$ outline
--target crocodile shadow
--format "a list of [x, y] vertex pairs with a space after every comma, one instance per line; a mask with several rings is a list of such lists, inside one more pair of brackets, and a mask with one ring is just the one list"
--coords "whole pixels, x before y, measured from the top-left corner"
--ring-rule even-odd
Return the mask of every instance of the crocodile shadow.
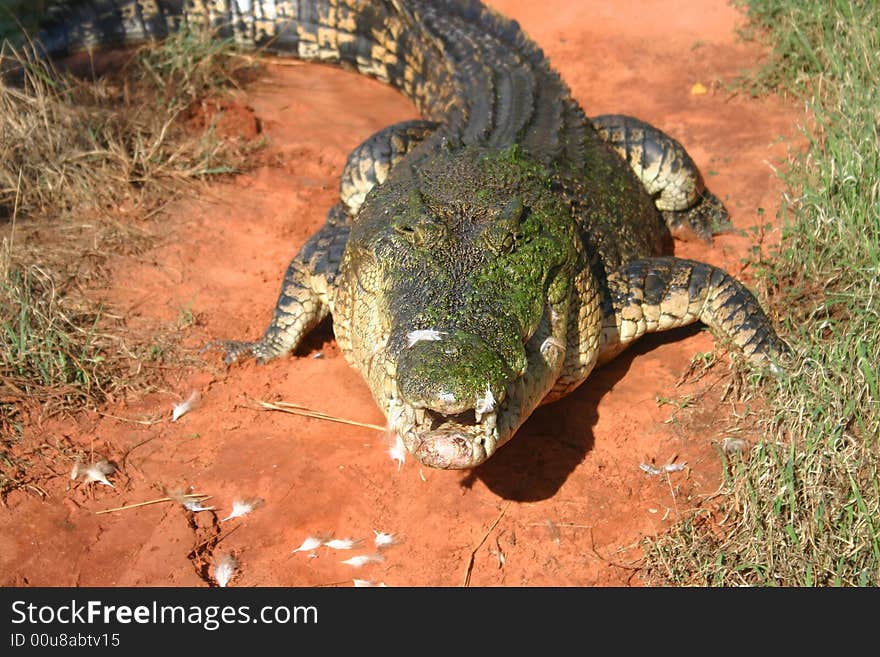
[[[561, 400], [537, 409], [509, 443], [505, 445], [487, 462], [467, 473], [462, 480], [461, 484], [469, 489], [479, 479], [494, 493], [505, 499], [520, 502], [534, 502], [550, 498], [559, 490], [569, 476], [593, 448], [594, 440], [592, 429], [598, 419], [598, 401], [627, 374], [634, 359], [665, 343], [676, 341], [695, 334], [703, 329], [701, 324], [691, 326], [646, 336], [625, 352], [593, 373], [579, 388]], [[581, 410], [585, 408], [589, 409], [585, 416]]]

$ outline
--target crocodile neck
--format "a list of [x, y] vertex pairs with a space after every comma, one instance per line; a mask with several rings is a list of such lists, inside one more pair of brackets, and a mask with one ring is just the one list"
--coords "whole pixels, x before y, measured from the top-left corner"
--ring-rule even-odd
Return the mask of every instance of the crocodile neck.
[[445, 125], [444, 136], [458, 140], [465, 146], [483, 146], [500, 149], [519, 144], [530, 154], [547, 164], [563, 159], [580, 163], [583, 159], [583, 145], [586, 121], [584, 113], [573, 99], [567, 86], [550, 66], [542, 51], [524, 35], [516, 22], [499, 15], [478, 2], [442, 1], [410, 2], [420, 30], [427, 34], [449, 69], [454, 98], [443, 121]]

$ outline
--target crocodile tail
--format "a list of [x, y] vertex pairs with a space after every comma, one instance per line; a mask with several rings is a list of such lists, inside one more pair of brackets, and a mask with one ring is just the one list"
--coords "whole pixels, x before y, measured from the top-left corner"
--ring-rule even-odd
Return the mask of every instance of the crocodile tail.
[[185, 26], [207, 27], [219, 38], [229, 38], [242, 48], [338, 65], [392, 85], [412, 100], [424, 118], [445, 124], [431, 139], [439, 142], [446, 138], [501, 148], [517, 143], [544, 162], [564, 158], [575, 164], [582, 162], [586, 131], [586, 116], [537, 46], [522, 32], [517, 23], [501, 16], [477, 0], [79, 0], [54, 11], [36, 38], [49, 56], [60, 56], [112, 46], [156, 41]]
[[416, 27], [401, 0], [86, 0], [52, 9], [34, 39], [47, 56], [53, 57], [162, 40], [171, 33], [187, 27], [207, 28], [219, 39], [231, 39], [240, 48], [338, 65], [390, 84], [409, 97], [427, 118], [445, 116], [451, 102], [448, 70], [444, 58]]

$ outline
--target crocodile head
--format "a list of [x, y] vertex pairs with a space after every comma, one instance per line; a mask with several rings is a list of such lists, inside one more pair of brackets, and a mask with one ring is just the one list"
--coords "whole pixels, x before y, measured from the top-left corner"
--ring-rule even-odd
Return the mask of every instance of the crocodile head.
[[583, 263], [581, 242], [576, 235], [569, 208], [550, 192], [547, 173], [513, 149], [492, 153], [470, 148], [453, 154], [442, 150], [395, 174], [369, 194], [355, 222], [344, 255], [334, 318], [347, 358], [363, 374], [388, 419], [389, 428], [402, 439], [408, 451], [424, 464], [436, 468], [470, 468], [483, 462], [507, 441], [557, 382], [565, 357], [573, 280]]

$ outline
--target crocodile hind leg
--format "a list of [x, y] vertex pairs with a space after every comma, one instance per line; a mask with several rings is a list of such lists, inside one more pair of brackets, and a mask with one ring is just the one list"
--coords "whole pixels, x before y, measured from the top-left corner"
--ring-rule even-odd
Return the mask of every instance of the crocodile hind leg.
[[625, 160], [654, 199], [672, 234], [679, 239], [711, 241], [713, 233], [730, 227], [728, 214], [721, 201], [707, 189], [697, 167], [682, 145], [673, 138], [653, 126], [633, 117], [622, 115], [602, 115], [590, 120], [599, 135]]
[[262, 338], [254, 342], [226, 341], [218, 344], [226, 350], [225, 362], [231, 363], [248, 354], [252, 354], [261, 363], [294, 349], [305, 335], [329, 314], [332, 302], [330, 296], [340, 265], [350, 230], [350, 218], [342, 204], [338, 203], [329, 210], [325, 225], [306, 242], [291, 262], [285, 274], [273, 317]]
[[340, 179], [340, 199], [351, 216], [356, 216], [367, 194], [374, 186], [384, 183], [391, 169], [420, 143], [437, 129], [438, 123], [422, 120], [412, 120], [391, 125], [375, 133], [363, 142], [350, 153]]
[[610, 273], [607, 280], [609, 295], [605, 300], [602, 343], [598, 363], [606, 362], [644, 334], [678, 327], [700, 321], [709, 326], [719, 339], [728, 340], [737, 346], [751, 363], [778, 371], [780, 361], [788, 351], [788, 347], [778, 336], [755, 298], [741, 283], [719, 268], [699, 262], [671, 257], [656, 257], [633, 261]]

